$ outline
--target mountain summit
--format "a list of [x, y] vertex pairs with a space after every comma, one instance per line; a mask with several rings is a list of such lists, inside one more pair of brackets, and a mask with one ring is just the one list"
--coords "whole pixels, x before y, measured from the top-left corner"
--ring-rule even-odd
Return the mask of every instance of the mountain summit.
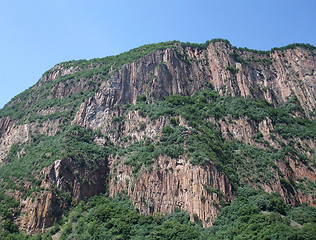
[[[99, 59], [72, 61], [58, 64], [43, 75], [37, 84], [15, 97], [0, 110], [0, 189], [2, 209], [13, 210], [0, 218], [0, 222], [11, 221], [7, 227], [2, 223], [3, 229], [16, 226], [26, 232], [35, 233], [47, 231], [77, 206], [86, 202], [94, 195], [107, 194], [111, 197], [126, 196], [139, 213], [153, 216], [162, 213], [166, 214], [181, 210], [188, 212], [191, 221], [210, 228], [224, 207], [233, 207], [239, 197], [238, 192], [250, 188], [261, 194], [276, 194], [283, 201], [262, 200], [258, 211], [276, 210], [276, 204], [289, 204], [294, 208], [302, 205], [316, 207], [316, 123], [315, 117], [316, 95], [316, 47], [306, 44], [294, 44], [269, 51], [260, 51], [233, 47], [227, 40], [216, 39], [202, 44], [181, 43], [177, 41], [146, 45], [118, 55]], [[8, 199], [15, 204], [8, 205]], [[283, 209], [280, 214], [287, 215]]]

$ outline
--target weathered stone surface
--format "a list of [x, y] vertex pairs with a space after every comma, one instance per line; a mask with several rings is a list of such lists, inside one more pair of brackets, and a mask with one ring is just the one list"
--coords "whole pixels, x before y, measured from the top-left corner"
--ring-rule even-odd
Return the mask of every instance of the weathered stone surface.
[[[57, 160], [48, 167], [44, 169], [40, 175], [44, 177], [40, 185], [41, 189], [45, 189], [40, 192], [34, 192], [31, 196], [26, 198], [22, 204], [22, 213], [18, 221], [18, 223], [23, 230], [30, 232], [37, 232], [42, 231], [46, 228], [53, 226], [55, 219], [62, 217], [63, 211], [67, 209], [71, 201], [77, 202], [86, 199], [91, 196], [105, 192], [107, 188], [107, 184], [106, 179], [108, 175], [108, 167], [106, 161], [98, 163], [93, 169], [88, 169], [78, 166], [70, 159], [64, 160]], [[17, 193], [16, 196], [21, 195]]]
[[70, 192], [72, 197], [78, 200], [83, 200], [93, 195], [107, 191], [106, 190], [106, 177], [108, 173], [108, 168], [106, 160], [95, 163], [95, 166], [91, 169], [84, 166], [79, 166], [69, 158], [64, 160], [57, 160], [53, 163], [46, 169], [45, 168], [43, 172], [44, 178], [41, 184], [41, 187], [48, 189], [56, 185], [58, 189], [59, 189], [65, 192]]
[[[276, 106], [286, 102], [291, 96], [296, 96], [307, 116], [311, 118], [310, 112], [316, 107], [316, 63], [315, 54], [308, 50], [300, 47], [263, 55], [247, 51], [236, 50], [231, 46], [222, 42], [213, 42], [205, 49], [177, 46], [173, 49], [158, 50], [136, 61], [124, 65], [116, 71], [109, 69], [110, 77], [105, 81], [95, 81], [100, 76], [93, 76], [88, 79], [101, 83], [94, 95], [86, 99], [76, 110], [72, 123], [96, 130], [100, 129], [114, 144], [121, 143], [122, 137], [130, 137], [127, 144], [147, 138], [159, 139], [162, 128], [169, 124], [170, 119], [166, 116], [153, 120], [141, 115], [138, 111], [129, 111], [122, 123], [113, 123], [113, 118], [121, 116], [124, 110], [123, 105], [129, 103], [134, 104], [142, 93], [149, 99], [160, 100], [173, 94], [192, 95], [203, 88], [212, 87], [222, 95], [247, 96], [258, 99], [265, 99]], [[41, 186], [44, 190], [25, 199], [20, 220], [20, 227], [28, 231], [41, 230], [52, 225], [55, 217], [60, 217], [67, 204], [64, 197], [58, 195], [54, 187], [70, 194], [73, 199], [81, 200], [98, 193], [107, 191], [107, 176], [109, 182], [108, 189], [111, 196], [126, 192], [141, 213], [170, 212], [177, 208], [188, 211], [194, 221], [194, 216], [200, 218], [205, 226], [209, 226], [220, 210], [222, 202], [233, 200], [232, 187], [226, 175], [214, 165], [200, 166], [191, 165], [186, 155], [174, 160], [165, 156], [159, 156], [151, 169], [142, 169], [137, 178], [134, 176], [132, 167], [124, 164], [124, 160], [114, 156], [91, 171], [76, 165], [71, 159], [56, 161], [42, 171], [44, 177]], [[316, 171], [315, 167], [307, 167], [297, 159], [287, 158], [288, 165], [281, 161], [274, 164], [281, 170], [275, 172], [276, 176], [272, 182], [257, 186], [268, 192], [279, 192], [287, 203], [296, 204], [305, 202], [312, 205], [316, 203], [312, 196], [296, 191], [292, 186], [284, 187], [281, 182], [281, 178], [296, 182], [303, 178], [315, 181]], [[8, 116], [0, 118], [0, 167], [13, 144], [31, 141], [31, 136], [41, 134], [54, 135], [61, 130], [62, 121], [48, 119], [40, 124], [27, 122], [19, 123]], [[282, 138], [273, 132], [274, 128], [272, 121], [268, 118], [257, 124], [245, 117], [238, 119], [231, 119], [227, 117], [218, 121], [209, 119], [221, 132], [223, 137], [228, 140], [238, 140], [261, 148], [266, 145], [253, 139], [254, 134], [262, 133], [262, 139], [277, 149], [281, 148], [279, 142], [271, 138], [272, 132], [278, 140]], [[59, 64], [45, 74], [32, 89], [36, 90], [48, 83], [56, 82], [46, 98], [62, 99], [67, 96], [90, 90], [87, 78], [76, 79], [76, 84], [70, 84], [57, 78], [81, 71], [100, 67], [100, 64], [91, 64], [85, 68], [73, 65]], [[295, 143], [305, 147], [305, 155], [315, 159], [316, 141], [296, 139]], [[38, 109], [37, 114], [44, 116], [66, 110], [56, 106], [44, 109]], [[40, 92], [29, 98], [23, 109], [30, 109], [38, 99]], [[100, 145], [105, 144], [105, 140], [101, 138], [94, 140]], [[180, 125], [187, 126], [186, 121], [179, 116]], [[8, 104], [13, 105], [19, 102], [18, 98]], [[242, 60], [234, 58], [235, 50]], [[230, 71], [228, 67], [234, 68], [236, 72]]]
[[[85, 101], [81, 106], [73, 122], [85, 126], [102, 129], [106, 132], [112, 127], [108, 124], [113, 117], [120, 114], [119, 106], [128, 102], [135, 103], [139, 95], [143, 94], [157, 99], [174, 94], [191, 95], [204, 87], [206, 83], [210, 83], [218, 91], [223, 95], [230, 94], [234, 96], [251, 96], [255, 98], [263, 98], [277, 105], [285, 102], [293, 93], [297, 98], [304, 108], [306, 115], [316, 106], [316, 85], [315, 56], [305, 49], [301, 48], [275, 52], [267, 56], [263, 56], [253, 53], [240, 53], [244, 59], [250, 59], [250, 64], [242, 64], [235, 61], [231, 55], [233, 51], [232, 47], [223, 43], [213, 43], [205, 50], [200, 50], [188, 48], [182, 50], [184, 55], [180, 55], [175, 49], [168, 49], [150, 54], [135, 62], [127, 64], [113, 74], [108, 81], [102, 83], [101, 87], [94, 97]], [[251, 59], [270, 59], [271, 64], [265, 65], [259, 64]], [[227, 70], [228, 65], [239, 69], [238, 73], [234, 74]]]
[[222, 203], [229, 202], [233, 199], [233, 194], [232, 187], [226, 175], [213, 165], [201, 166], [192, 166], [185, 157], [175, 159], [165, 156], [160, 156], [155, 162], [153, 166], [150, 170], [144, 169], [136, 179], [130, 166], [116, 164], [117, 159], [113, 159], [110, 164], [111, 172], [111, 176], [109, 180], [109, 189], [110, 195], [115, 196], [119, 193], [126, 191], [132, 200], [133, 204], [141, 213], [151, 214], [155, 212], [169, 213], [173, 211], [177, 208], [189, 212], [192, 220], [198, 220], [193, 218], [196, 216], [202, 220], [205, 226], [210, 226], [212, 222], [220, 211]]
[[45, 228], [53, 226], [55, 218], [61, 218], [64, 209], [64, 205], [61, 199], [53, 191], [48, 191], [40, 194], [38, 193], [33, 193], [32, 196], [27, 198], [23, 203], [23, 207], [21, 213], [22, 215], [19, 220], [19, 224], [22, 229], [28, 232], [41, 232], [45, 231]]

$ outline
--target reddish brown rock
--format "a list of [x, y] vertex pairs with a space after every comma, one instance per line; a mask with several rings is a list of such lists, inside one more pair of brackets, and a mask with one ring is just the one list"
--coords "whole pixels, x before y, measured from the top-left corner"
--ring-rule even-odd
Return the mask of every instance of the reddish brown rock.
[[[134, 104], [140, 95], [146, 96], [148, 100], [160, 100], [167, 96], [177, 94], [190, 96], [204, 88], [213, 88], [222, 95], [240, 96], [266, 100], [276, 106], [285, 102], [291, 97], [297, 97], [307, 117], [312, 118], [310, 113], [316, 108], [316, 61], [314, 52], [301, 47], [263, 54], [234, 49], [231, 45], [223, 42], [213, 42], [205, 49], [189, 47], [184, 48], [179, 44], [175, 44], [174, 48], [156, 51], [123, 66], [116, 70], [111, 67], [108, 71], [109, 77], [105, 82], [98, 75], [77, 79], [74, 85], [71, 79], [60, 80], [60, 78], [77, 72], [102, 67], [100, 63], [94, 63], [84, 66], [68, 63], [58, 64], [51, 70], [45, 73], [38, 83], [30, 89], [35, 93], [27, 101], [25, 105], [18, 108], [23, 111], [32, 108], [42, 93], [39, 89], [49, 83], [54, 82], [54, 86], [49, 89], [47, 99], [62, 99], [68, 96], [93, 89], [87, 82], [100, 83], [94, 96], [85, 99], [77, 109], [72, 109], [55, 106], [36, 110], [37, 115], [46, 116], [63, 111], [76, 111], [72, 123], [96, 130], [99, 129], [111, 139], [114, 144], [127, 144], [147, 138], [158, 141], [163, 127], [169, 124], [169, 117], [165, 116], [152, 120], [136, 111], [126, 112], [125, 121], [114, 124], [113, 119], [122, 115], [125, 110], [122, 106], [128, 103]], [[111, 196], [126, 192], [140, 212], [145, 213], [161, 212], [168, 213], [177, 208], [188, 211], [192, 220], [201, 219], [206, 227], [211, 225], [211, 221], [216, 217], [225, 201], [231, 201], [233, 197], [232, 187], [226, 175], [214, 165], [194, 166], [189, 163], [189, 159], [185, 156], [175, 159], [160, 155], [151, 168], [142, 168], [138, 176], [134, 176], [132, 167], [124, 164], [124, 158], [111, 158], [109, 165], [105, 162], [95, 169], [89, 171], [75, 164], [71, 159], [57, 160], [41, 172], [44, 178], [41, 184], [43, 191], [32, 195], [25, 200], [19, 225], [27, 231], [40, 230], [52, 226], [55, 217], [59, 217], [67, 206], [65, 197], [57, 194], [58, 190], [69, 193], [72, 198], [81, 200], [107, 190], [106, 180], [110, 171], [109, 190]], [[297, 191], [292, 184], [299, 184], [302, 178], [315, 183], [316, 169], [312, 166], [307, 167], [296, 158], [286, 158], [274, 163], [280, 171], [271, 168], [276, 177], [269, 183], [261, 183], [253, 186], [269, 192], [278, 191], [287, 203], [296, 204], [304, 202], [314, 205], [315, 201], [312, 195]], [[254, 136], [261, 133], [263, 140], [277, 149], [281, 148], [278, 140], [287, 141], [275, 133], [272, 121], [268, 118], [258, 123], [246, 118], [232, 119], [228, 116], [220, 120], [209, 119], [221, 132], [226, 140], [238, 140], [264, 149], [266, 143], [255, 141]], [[0, 164], [8, 153], [13, 144], [20, 144], [31, 140], [31, 136], [43, 134], [52, 136], [62, 130], [63, 120], [53, 120], [48, 118], [42, 122], [21, 122], [8, 116], [0, 118]], [[315, 158], [316, 142], [312, 140], [295, 139], [295, 146], [303, 146], [300, 151], [311, 158]], [[12, 106], [22, 101], [18, 96], [7, 105]], [[95, 140], [99, 145], [105, 144], [105, 139], [99, 138]], [[180, 125], [187, 126], [186, 121], [179, 116]], [[129, 137], [128, 143], [122, 143], [123, 137]], [[275, 139], [270, 136], [273, 132]], [[19, 155], [24, 155], [22, 150]]]
[[155, 212], [169, 213], [173, 211], [177, 208], [189, 212], [193, 221], [195, 216], [202, 220], [205, 226], [210, 226], [212, 222], [220, 211], [222, 203], [230, 202], [233, 198], [233, 193], [231, 184], [225, 174], [218, 169], [215, 165], [199, 166], [192, 166], [185, 157], [174, 159], [164, 156], [160, 156], [155, 162], [152, 168], [148, 169], [143, 169], [139, 174], [137, 178], [133, 175], [131, 167], [124, 165], [116, 165], [117, 160], [113, 160], [110, 166], [111, 170], [111, 177], [109, 181], [109, 187], [110, 195], [114, 196], [125, 191], [131, 198], [134, 206], [142, 213], [151, 214]]

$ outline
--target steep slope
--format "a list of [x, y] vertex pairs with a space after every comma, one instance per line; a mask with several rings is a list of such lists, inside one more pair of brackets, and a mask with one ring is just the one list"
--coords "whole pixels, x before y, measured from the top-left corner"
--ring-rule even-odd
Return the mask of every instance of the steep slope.
[[172, 42], [144, 46], [117, 56], [100, 59], [75, 61], [59, 64], [44, 74], [37, 84], [16, 97], [0, 111], [0, 175], [3, 192], [21, 200], [22, 214], [14, 219], [21, 228], [28, 231], [39, 231], [51, 226], [69, 207], [96, 194], [107, 192], [112, 196], [127, 194], [140, 212], [150, 214], [157, 212], [169, 213], [178, 208], [190, 213], [191, 221], [201, 219], [205, 226], [210, 226], [223, 207], [234, 199], [234, 191], [238, 186], [247, 185], [270, 192], [279, 192], [285, 202], [295, 205], [306, 203], [314, 206], [316, 198], [315, 173], [316, 126], [315, 119], [316, 91], [316, 48], [310, 45], [298, 44], [266, 52], [234, 48], [225, 40], [214, 40], [201, 45]]

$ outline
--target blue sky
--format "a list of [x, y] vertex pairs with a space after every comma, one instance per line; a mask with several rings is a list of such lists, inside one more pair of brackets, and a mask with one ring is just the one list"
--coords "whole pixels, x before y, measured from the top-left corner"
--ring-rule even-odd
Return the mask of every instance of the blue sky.
[[13, 97], [36, 83], [44, 72], [60, 62], [78, 59], [87, 59], [117, 54], [145, 44], [174, 40], [186, 42], [203, 43], [214, 38], [226, 38], [235, 46], [263, 50], [268, 50], [274, 47], [279, 47], [296, 42], [316, 45], [316, 1], [312, 0], [251, 0], [227, 0], [223, 1], [201, 0], [162, 0], [156, 1], [142, 0], [17, 0], [0, 1], [0, 84], [0, 108]]

